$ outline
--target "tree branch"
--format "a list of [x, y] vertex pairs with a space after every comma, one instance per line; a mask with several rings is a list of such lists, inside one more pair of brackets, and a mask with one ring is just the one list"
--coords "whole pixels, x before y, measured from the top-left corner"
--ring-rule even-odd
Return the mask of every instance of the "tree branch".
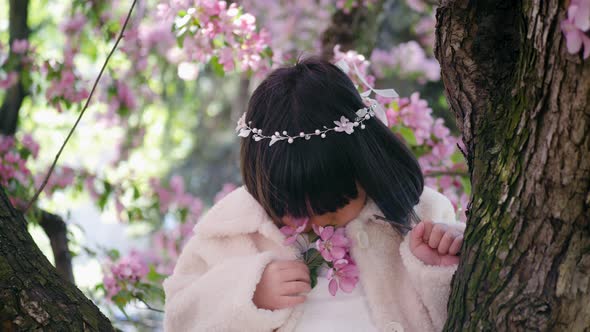
[[35, 244], [27, 230], [25, 221], [22, 214], [14, 209], [5, 193], [0, 185], [0, 252], [0, 324], [2, 331], [114, 331], [110, 322], [90, 300], [86, 298], [82, 292], [72, 284], [63, 279]]
[[40, 216], [39, 224], [44, 230], [50, 241], [51, 246], [54, 258], [54, 263], [58, 272], [64, 279], [70, 281], [73, 285], [75, 282], [72, 263], [72, 256], [68, 245], [67, 226], [63, 219], [59, 216], [48, 212], [44, 210], [39, 210], [41, 217]]

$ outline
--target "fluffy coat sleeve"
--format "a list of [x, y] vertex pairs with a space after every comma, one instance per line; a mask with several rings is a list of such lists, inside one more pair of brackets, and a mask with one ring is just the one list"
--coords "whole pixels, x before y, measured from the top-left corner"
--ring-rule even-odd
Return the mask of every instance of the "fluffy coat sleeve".
[[[412, 281], [415, 288], [428, 312], [433, 324], [438, 332], [443, 329], [447, 316], [447, 304], [450, 293], [450, 285], [452, 277], [457, 269], [457, 265], [449, 266], [433, 266], [425, 264], [411, 253], [410, 248], [410, 237], [408, 233], [405, 237], [400, 246], [400, 252], [403, 263]], [[465, 227], [463, 223], [457, 222], [453, 207], [449, 200], [443, 195], [432, 189], [425, 187], [420, 200], [420, 204], [416, 206], [415, 210], [421, 220], [429, 220], [450, 225], [455, 228], [463, 232]]]
[[287, 319], [291, 312], [290, 308], [274, 311], [257, 308], [252, 301], [253, 294], [266, 265], [274, 258], [271, 252], [252, 253], [244, 255], [237, 255], [208, 262], [200, 253], [212, 245], [206, 242], [212, 240], [202, 240], [195, 236], [187, 244], [178, 261], [172, 276], [165, 280], [164, 287], [166, 297], [164, 327], [166, 331], [272, 331], [282, 325]]

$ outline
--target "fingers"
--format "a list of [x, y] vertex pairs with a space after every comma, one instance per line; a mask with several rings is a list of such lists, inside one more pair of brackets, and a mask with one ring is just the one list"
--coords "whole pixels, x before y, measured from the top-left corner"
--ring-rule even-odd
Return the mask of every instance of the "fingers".
[[446, 224], [440, 223], [436, 223], [429, 221], [423, 221], [415, 227], [411, 234], [411, 247], [414, 248], [420, 244], [423, 243], [427, 244], [430, 248], [437, 251], [439, 255], [457, 255], [459, 252], [462, 244], [463, 238], [462, 232]]
[[420, 222], [411, 230], [410, 237], [410, 248], [413, 249], [417, 247], [419, 245], [423, 243], [423, 238], [425, 230], [425, 222]]
[[445, 232], [441, 239], [437, 249], [440, 255], [444, 255], [448, 254], [449, 249], [457, 235], [453, 232], [452, 231], [448, 231], [446, 232]]
[[451, 255], [457, 255], [459, 252], [461, 248], [463, 241], [463, 235], [458, 235], [453, 241], [450, 247], [449, 246], [448, 254]]
[[310, 292], [311, 291], [311, 287], [309, 283], [300, 281], [293, 281], [291, 282], [287, 282], [283, 284], [282, 289], [280, 295], [285, 296], [294, 296], [306, 294]]
[[310, 283], [310, 273], [308, 267], [303, 262], [297, 261], [290, 261], [289, 264], [283, 264], [280, 269], [276, 272], [279, 276], [280, 280], [284, 282], [293, 281], [301, 281], [305, 282]]
[[278, 302], [277, 309], [282, 309], [292, 307], [301, 303], [305, 302], [306, 298], [306, 296], [281, 296]]
[[429, 242], [430, 237], [435, 224], [431, 221], [423, 221], [424, 225], [424, 232], [421, 240], [423, 241], [421, 242], [428, 244]]
[[437, 224], [433, 224], [429, 237], [424, 239], [424, 242], [429, 244], [428, 245], [433, 249], [437, 249], [443, 236], [447, 230], [448, 228], [443, 224], [435, 223]]

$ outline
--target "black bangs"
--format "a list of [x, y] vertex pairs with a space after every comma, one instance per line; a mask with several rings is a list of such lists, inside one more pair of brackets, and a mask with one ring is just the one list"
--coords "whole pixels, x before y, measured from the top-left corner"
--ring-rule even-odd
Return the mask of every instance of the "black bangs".
[[[247, 189], [277, 224], [284, 215], [299, 217], [317, 215], [336, 211], [358, 196], [357, 185], [364, 189], [368, 196], [376, 202], [387, 218], [402, 223], [407, 223], [422, 191], [423, 180], [419, 165], [411, 153], [395, 135], [375, 117], [364, 122], [367, 128], [356, 127], [352, 134], [341, 132], [328, 132], [325, 138], [313, 136], [309, 139], [296, 139], [291, 144], [284, 140], [269, 146], [269, 140], [256, 141], [250, 137], [242, 139], [241, 156], [241, 166], [244, 183]], [[253, 93], [249, 102], [246, 118], [251, 127], [261, 130], [264, 135], [285, 131], [292, 136], [332, 127], [343, 116], [353, 121], [358, 109], [365, 107], [359, 94], [350, 79], [337, 67], [327, 62], [312, 58], [303, 61], [292, 67], [277, 69], [268, 76]]]
[[301, 140], [292, 144], [280, 144], [272, 153], [268, 167], [269, 173], [269, 182], [273, 184], [273, 190], [277, 193], [270, 200], [270, 205], [275, 211], [278, 216], [290, 215], [296, 217], [302, 217], [334, 212], [348, 204], [349, 200], [357, 197], [356, 174], [352, 159], [347, 150], [335, 136], [340, 134], [335, 134], [324, 139], [318, 137], [314, 137], [308, 141]]

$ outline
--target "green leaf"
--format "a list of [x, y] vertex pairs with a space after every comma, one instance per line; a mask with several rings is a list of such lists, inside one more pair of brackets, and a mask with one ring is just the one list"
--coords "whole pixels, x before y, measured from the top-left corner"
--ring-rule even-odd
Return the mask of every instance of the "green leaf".
[[452, 162], [456, 164], [459, 163], [464, 163], [465, 161], [465, 159], [463, 155], [460, 151], [455, 151], [451, 156], [450, 158]]
[[153, 282], [158, 283], [162, 281], [165, 277], [165, 276], [156, 272], [155, 268], [152, 264], [148, 273], [146, 276], [147, 280]]
[[116, 260], [120, 258], [120, 252], [116, 249], [112, 249], [108, 251], [107, 254], [111, 259]]
[[222, 64], [219, 63], [219, 58], [216, 56], [215, 56], [211, 58], [210, 64], [214, 73], [219, 76], [222, 77], [226, 76], [225, 75], [225, 71]]
[[471, 195], [471, 183], [469, 178], [465, 176], [461, 176], [459, 179], [463, 187], [464, 192], [469, 196]]
[[406, 141], [406, 143], [411, 146], [415, 146], [418, 145], [417, 142], [416, 138], [413, 131], [409, 128], [404, 126], [399, 125], [395, 127], [392, 129], [403, 137], [402, 138]]

